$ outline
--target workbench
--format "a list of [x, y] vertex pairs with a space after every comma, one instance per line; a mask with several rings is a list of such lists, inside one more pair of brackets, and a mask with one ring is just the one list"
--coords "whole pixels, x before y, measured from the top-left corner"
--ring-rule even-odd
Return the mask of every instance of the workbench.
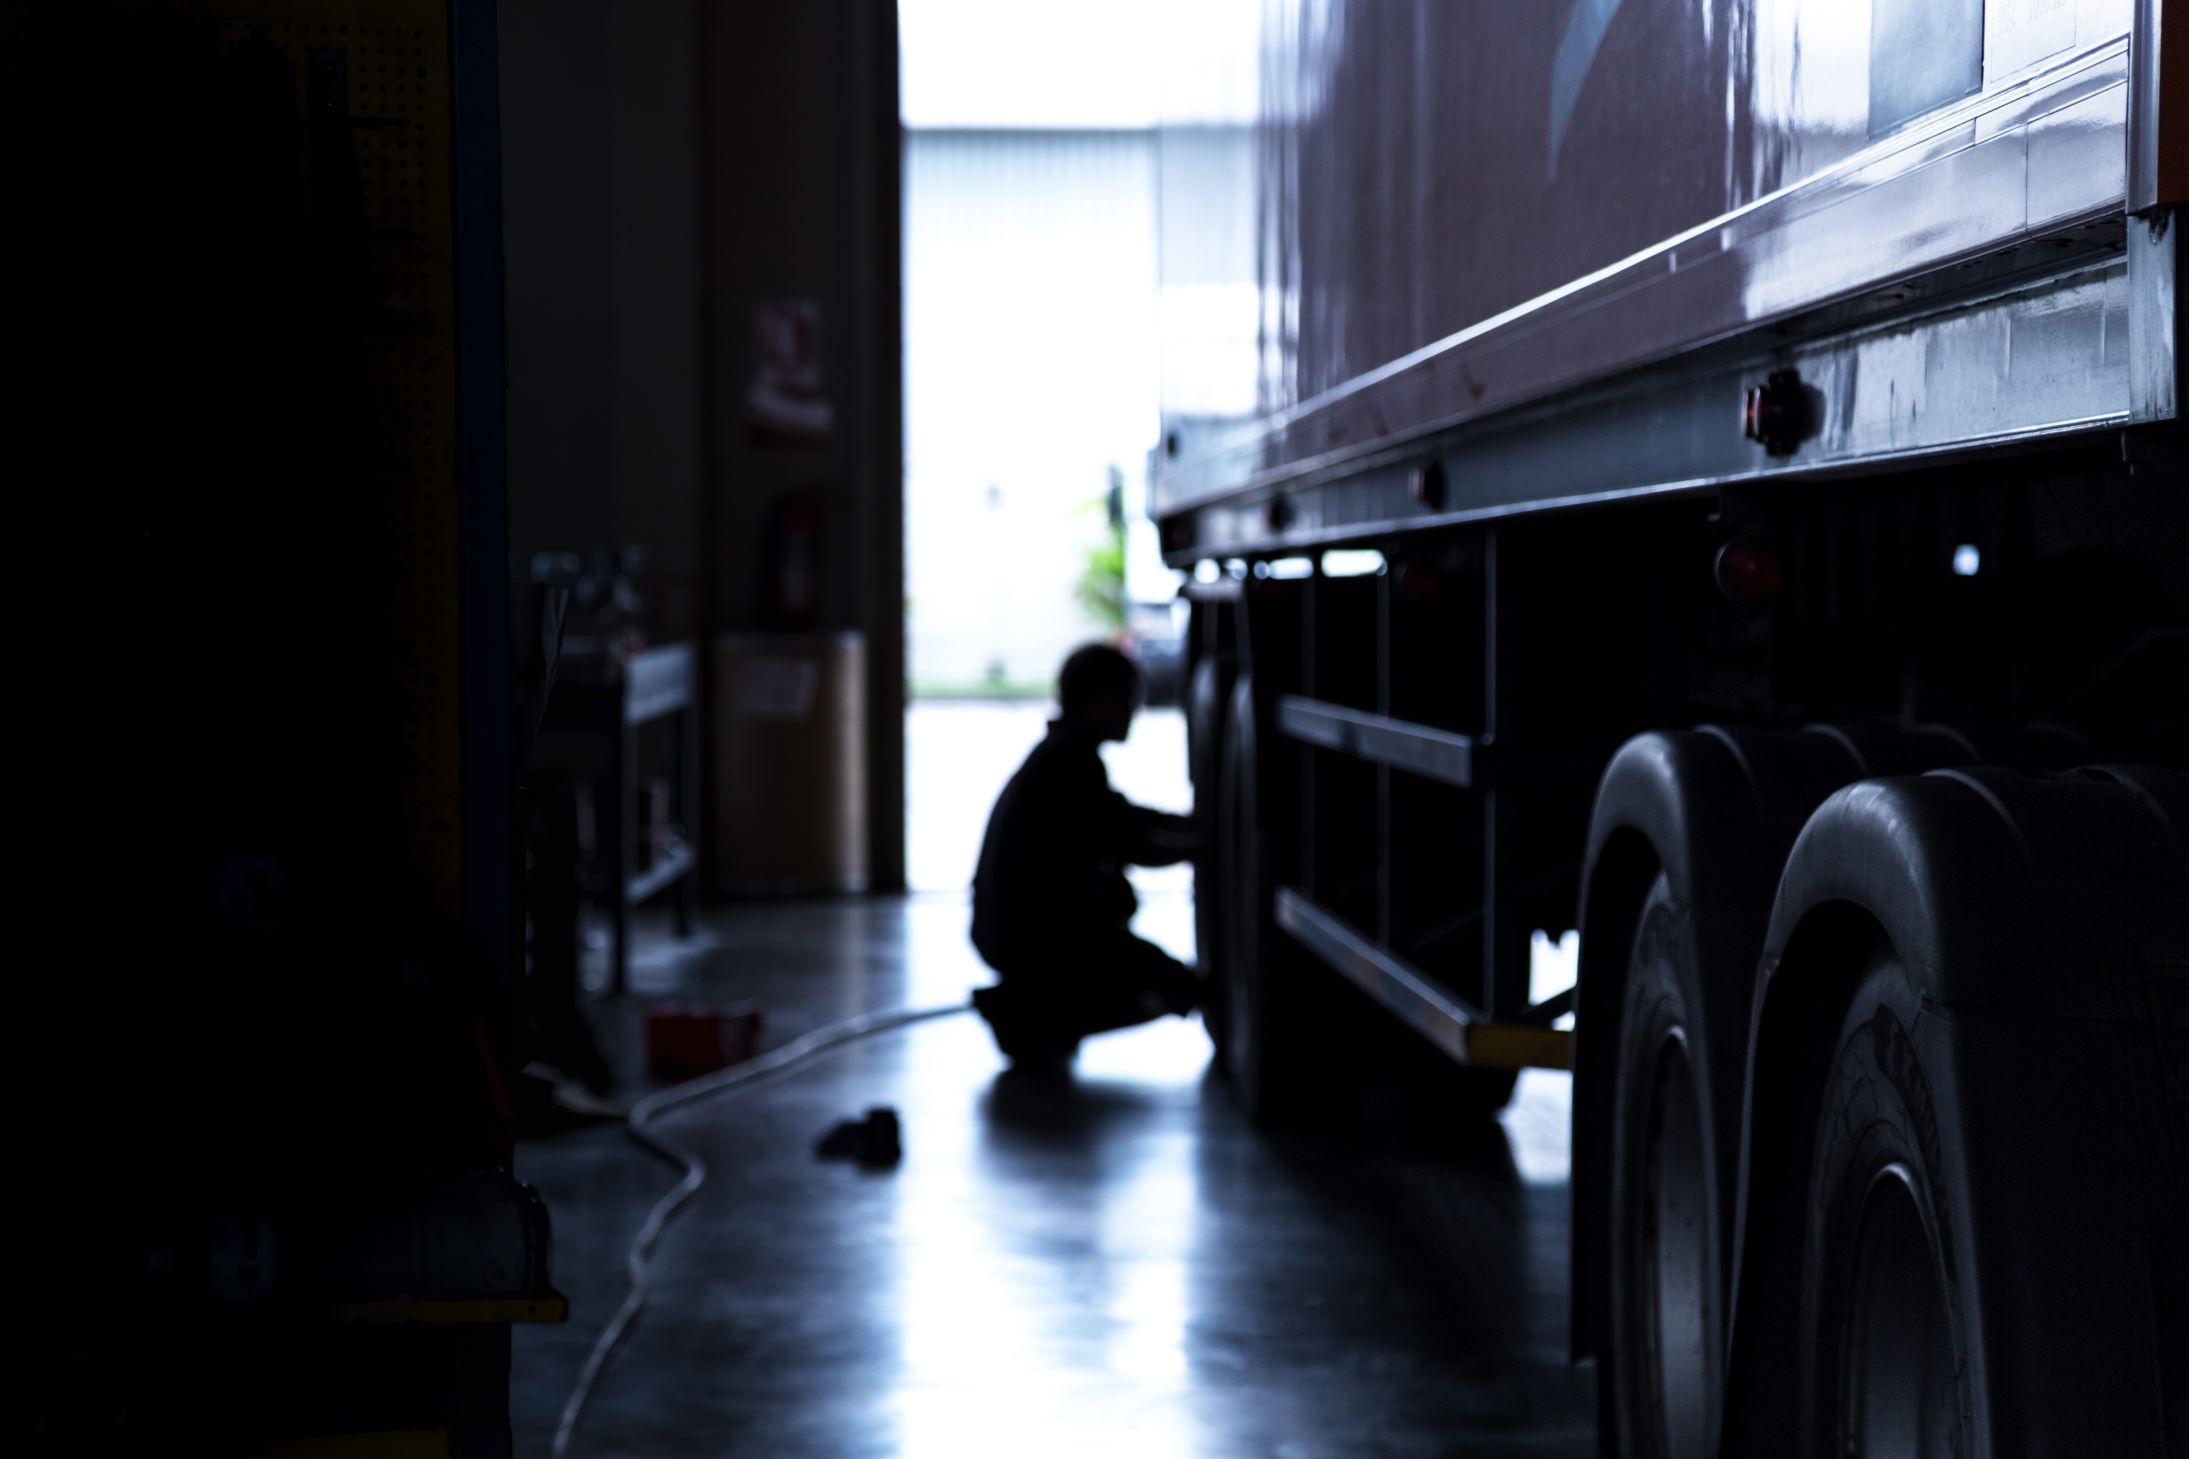
[[[615, 667], [564, 666], [549, 697], [533, 763], [540, 768], [568, 774], [599, 787], [598, 873], [589, 888], [609, 906], [611, 921], [611, 991], [621, 994], [627, 986], [630, 909], [673, 889], [677, 936], [690, 936], [695, 912], [698, 853], [696, 655], [690, 643], [674, 643], [648, 649]], [[673, 721], [671, 820], [682, 827], [681, 839], [655, 849], [645, 868], [637, 868], [636, 786], [633, 775], [640, 727], [662, 720]]]

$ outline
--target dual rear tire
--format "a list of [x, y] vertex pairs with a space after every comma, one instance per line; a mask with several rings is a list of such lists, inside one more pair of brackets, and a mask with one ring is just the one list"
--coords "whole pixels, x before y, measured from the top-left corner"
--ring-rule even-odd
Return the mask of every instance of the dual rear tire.
[[[1912, 1041], [1886, 1032], [1916, 1028], [1920, 1009], [1889, 938], [1838, 951], [1813, 986], [1831, 990], [1779, 1045], [1751, 1047], [1760, 960], [1770, 969], [1768, 914], [1796, 835], [1841, 784], [1966, 760], [1974, 750], [1950, 733], [1826, 730], [1781, 734], [1724, 730], [1644, 736], [1620, 751], [1600, 790], [1584, 916], [1580, 1080], [1576, 1094], [1577, 1328], [1599, 1360], [1603, 1453], [1623, 1459], [1681, 1459], [1732, 1452], [1970, 1454], [1978, 1403], [1965, 1376], [1971, 1276], [1954, 1262], [1950, 1215], [1970, 1207], [1960, 1170], [1939, 1157], [1939, 1130], [1999, 1120], [1997, 1110], [1949, 1107], [1966, 1092], [1927, 1070]], [[1781, 1227], [1766, 1279], [1793, 1283], [1776, 1337], [1734, 1319], [1733, 1252], [1758, 1249], [1759, 1226]], [[1924, 858], [1967, 861], [1961, 843], [1909, 846], [1906, 828], [1871, 827], [1876, 843], [1843, 854], [1840, 870], [1865, 875], [1910, 856], [1909, 885], [1937, 880]], [[1920, 909], [1941, 926], [1980, 925], [2000, 914], [1998, 888], [1984, 884]], [[1768, 1442], [1722, 1432], [1729, 1403], [1803, 1414]], [[1758, 1093], [1782, 1077], [1800, 1085], [1801, 1108], [1757, 1111]], [[1764, 1209], [1753, 1198], [1759, 1189], [1803, 1192], [1799, 1207]], [[1735, 1362], [1727, 1343], [1776, 1350], [1770, 1363]], [[1858, 788], [1917, 783], [1935, 800], [1935, 777], [1920, 781], [1866, 780]], [[2039, 785], [2010, 771], [1952, 772]], [[1879, 887], [1879, 906], [1907, 903], [1906, 892]], [[2012, 1195], [1984, 1197], [1992, 1213], [2021, 1203]], [[1751, 1197], [1743, 1215], [1734, 1180], [1746, 1180]], [[1606, 1233], [1595, 1256], [1586, 1248], [1592, 1228]], [[1998, 832], [1963, 830], [1978, 845]]]
[[1612, 1404], [1608, 1417], [1621, 1435], [1617, 1452], [1628, 1459], [1686, 1459], [1714, 1452], [1722, 1383], [1722, 1242], [1718, 1162], [1708, 1119], [1710, 1072], [1698, 1040], [1693, 928], [1660, 872], [1647, 893], [1630, 950], [1620, 1030], [1617, 1102], [1622, 1117], [1613, 1146], [1611, 1184], [1616, 1230], [1611, 1245]]
[[[1811, 1193], [1800, 1242], [1799, 1340], [1790, 1400], [1812, 1456], [1889, 1455], [1899, 1459], [1964, 1459], [1972, 1454], [1967, 1383], [1967, 1285], [1941, 1232], [1941, 1209], [1953, 1203], [1936, 1144], [1940, 1109], [1904, 1022], [1913, 1001], [1899, 963], [1882, 956], [1859, 983], [1824, 1071], [1818, 1134], [1805, 1185]], [[1725, 1314], [1720, 1224], [1713, 1215], [1720, 1172], [1708, 1152], [1703, 1067], [1692, 1047], [1682, 994], [1680, 919], [1659, 876], [1634, 940], [1624, 1024], [1623, 1095], [1635, 1113], [1615, 1154], [1613, 1180], [1620, 1229], [1612, 1248], [1614, 1451], [1624, 1459], [1695, 1459], [1720, 1453], [1719, 1422], [1725, 1395]]]
[[1906, 1023], [1920, 1005], [1899, 962], [1882, 955], [1872, 960], [1841, 1025], [1824, 1082], [1802, 1258], [1803, 1430], [1819, 1436], [1817, 1455], [1890, 1455], [1916, 1459], [1958, 1459], [1972, 1453], [1967, 1368], [1970, 1293], [1945, 1234], [1942, 1210], [1953, 1202], [1938, 1146], [1939, 1105]]
[[2180, 1032], [2163, 1013], [2189, 956], [2189, 782], [2169, 772], [2105, 770], [2042, 778], [1983, 768], [1865, 782], [1840, 791], [1813, 815], [1788, 860], [1765, 945], [1750, 1061], [1740, 1256], [1721, 1453], [1968, 1459], [2072, 1454], [2189, 1454], [2189, 1399], [2177, 1334], [2189, 1323], [2189, 1191], [2181, 1129]]

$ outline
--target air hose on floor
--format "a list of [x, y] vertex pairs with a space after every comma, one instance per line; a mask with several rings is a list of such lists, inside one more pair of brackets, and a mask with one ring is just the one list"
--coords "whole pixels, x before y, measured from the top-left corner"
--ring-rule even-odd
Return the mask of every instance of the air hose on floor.
[[822, 1027], [753, 1060], [655, 1092], [631, 1107], [625, 1133], [637, 1144], [683, 1171], [680, 1180], [655, 1203], [626, 1254], [627, 1296], [593, 1346], [563, 1408], [552, 1443], [551, 1459], [565, 1459], [599, 1381], [631, 1332], [646, 1301], [649, 1266], [654, 1249], [673, 1220], [705, 1182], [707, 1169], [695, 1152], [647, 1129], [659, 1117], [692, 1103], [749, 1086], [768, 1077], [787, 1072], [843, 1046], [918, 1023], [970, 1011], [969, 1003], [864, 1015]]

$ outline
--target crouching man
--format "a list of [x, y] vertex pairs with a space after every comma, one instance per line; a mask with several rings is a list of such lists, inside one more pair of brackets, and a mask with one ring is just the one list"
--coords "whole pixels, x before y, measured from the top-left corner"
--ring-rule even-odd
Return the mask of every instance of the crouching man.
[[1059, 716], [1002, 791], [988, 822], [974, 884], [972, 940], [1001, 981], [973, 995], [1003, 1054], [1016, 1065], [1056, 1067], [1070, 1062], [1082, 1038], [1194, 1009], [1198, 985], [1194, 971], [1129, 930], [1138, 903], [1123, 868], [1174, 864], [1192, 857], [1197, 843], [1192, 819], [1135, 806], [1110, 787], [1099, 746], [1126, 738], [1140, 701], [1140, 671], [1123, 653], [1094, 643], [1076, 650], [1064, 662], [1058, 680]]

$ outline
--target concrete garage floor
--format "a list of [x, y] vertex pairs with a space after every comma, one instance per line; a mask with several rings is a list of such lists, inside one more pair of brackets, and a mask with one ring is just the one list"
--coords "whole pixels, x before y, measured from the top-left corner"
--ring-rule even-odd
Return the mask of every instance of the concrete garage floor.
[[[580, 1455], [977, 1459], [987, 1456], [1275, 1457], [1584, 1455], [1591, 1452], [1591, 1379], [1565, 1365], [1566, 1078], [1531, 1073], [1501, 1129], [1463, 1157], [1367, 1153], [1255, 1136], [1206, 1072], [1208, 1048], [1197, 1024], [1173, 1020], [1090, 1043], [1072, 1087], [1027, 1089], [1006, 1078], [981, 1026], [968, 1015], [879, 1037], [767, 1085], [673, 1114], [661, 1127], [702, 1153], [714, 1173], [657, 1254], [652, 1303], [603, 1384], [572, 1452]], [[860, 1011], [958, 1000], [984, 976], [966, 943], [962, 896], [760, 906], [713, 916], [692, 944], [649, 936], [635, 960], [633, 997], [604, 1008], [630, 1054], [641, 1007], [660, 998], [762, 1002], [771, 1045]], [[570, 1324], [516, 1332], [513, 1401], [518, 1454], [542, 1456], [585, 1351], [622, 1298], [624, 1246], [673, 1173], [605, 1126], [525, 1143], [518, 1170], [545, 1193], [556, 1219], [556, 1280], [574, 1301]], [[812, 1157], [811, 1143], [834, 1120], [883, 1102], [902, 1110], [907, 1158], [895, 1172], [874, 1175]], [[1172, 945], [1190, 937], [1190, 902], [1159, 892], [1142, 913], [1142, 930]]]

